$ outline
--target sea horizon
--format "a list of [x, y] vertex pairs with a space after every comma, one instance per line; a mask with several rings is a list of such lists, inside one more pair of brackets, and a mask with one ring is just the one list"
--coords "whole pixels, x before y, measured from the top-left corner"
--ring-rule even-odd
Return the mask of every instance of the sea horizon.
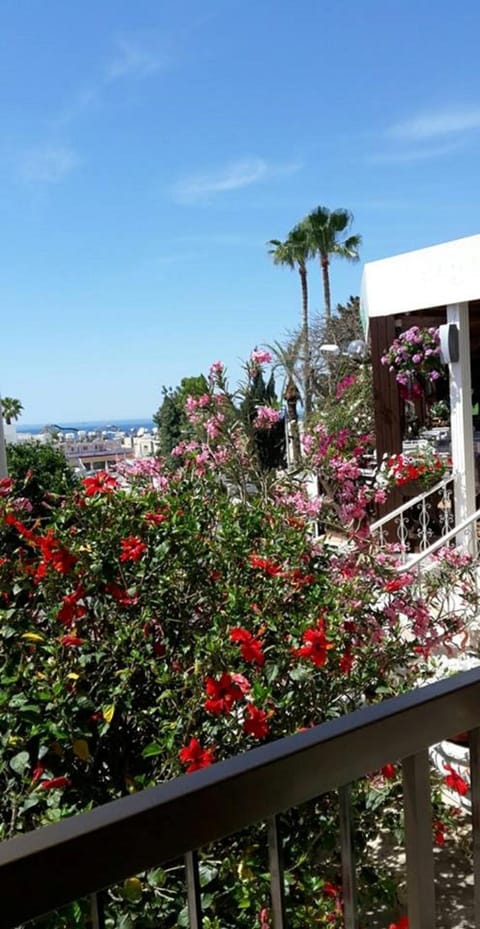
[[48, 427], [53, 428], [57, 427], [62, 431], [107, 431], [118, 430], [124, 432], [141, 428], [151, 429], [154, 424], [152, 417], [124, 418], [117, 418], [96, 420], [73, 421], [53, 423], [16, 423], [17, 433], [40, 434]]

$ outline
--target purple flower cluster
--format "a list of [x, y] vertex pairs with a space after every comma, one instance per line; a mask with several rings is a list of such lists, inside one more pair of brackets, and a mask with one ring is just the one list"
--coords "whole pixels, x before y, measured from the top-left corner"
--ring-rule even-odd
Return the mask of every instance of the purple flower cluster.
[[383, 365], [388, 365], [391, 372], [395, 372], [397, 382], [404, 387], [408, 386], [412, 380], [422, 379], [426, 381], [434, 382], [442, 377], [444, 373], [444, 366], [440, 357], [440, 340], [439, 331], [437, 327], [421, 328], [413, 325], [407, 331], [400, 334], [384, 354], [381, 360]]

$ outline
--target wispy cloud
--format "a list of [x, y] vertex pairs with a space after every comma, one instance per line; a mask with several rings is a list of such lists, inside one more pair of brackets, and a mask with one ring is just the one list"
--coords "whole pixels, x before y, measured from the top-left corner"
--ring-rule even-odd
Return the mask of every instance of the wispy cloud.
[[30, 148], [22, 152], [17, 160], [17, 171], [20, 178], [24, 181], [34, 184], [55, 184], [61, 181], [70, 174], [80, 163], [80, 159], [71, 147], [64, 145], [47, 145]]
[[277, 176], [292, 174], [298, 171], [302, 165], [296, 163], [281, 165], [274, 165], [260, 158], [255, 158], [232, 162], [215, 172], [191, 175], [176, 182], [171, 189], [172, 198], [181, 204], [193, 204], [208, 201], [220, 194], [248, 187], [261, 181]]
[[88, 115], [93, 109], [97, 108], [101, 100], [101, 96], [99, 88], [93, 84], [81, 90], [60, 110], [52, 117], [50, 124], [55, 132], [64, 130], [72, 123], [83, 116]]
[[158, 49], [158, 41], [137, 32], [133, 35], [119, 37], [116, 41], [116, 50], [111, 60], [101, 73], [73, 97], [49, 122], [49, 136], [55, 138], [53, 142], [48, 141], [19, 151], [9, 160], [14, 173], [24, 182], [34, 185], [53, 185], [63, 180], [73, 172], [82, 161], [71, 146], [59, 140], [69, 125], [81, 116], [102, 105], [107, 85], [123, 78], [144, 78], [170, 66], [170, 58]]
[[416, 148], [398, 149], [388, 151], [373, 153], [367, 156], [367, 161], [373, 164], [406, 164], [425, 160], [429, 160], [448, 155], [459, 150], [462, 146], [462, 142], [453, 142], [449, 144]]
[[140, 40], [134, 37], [117, 39], [117, 51], [115, 56], [108, 65], [106, 71], [107, 80], [112, 81], [128, 77], [145, 78], [167, 67], [170, 63], [168, 56], [161, 52], [149, 48]]
[[480, 128], [480, 106], [464, 105], [446, 107], [435, 111], [425, 111], [417, 114], [411, 118], [393, 125], [387, 131], [387, 137], [405, 141], [415, 141], [428, 140], [454, 134], [463, 134]]

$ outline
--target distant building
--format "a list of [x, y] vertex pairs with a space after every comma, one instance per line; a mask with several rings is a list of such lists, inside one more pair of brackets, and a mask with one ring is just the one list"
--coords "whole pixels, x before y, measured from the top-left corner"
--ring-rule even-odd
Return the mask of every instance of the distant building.
[[134, 457], [133, 449], [125, 446], [121, 436], [117, 439], [96, 439], [89, 441], [63, 441], [59, 446], [63, 451], [67, 460], [72, 467], [81, 471], [109, 470], [114, 468], [120, 462]]
[[159, 440], [156, 434], [144, 432], [145, 433], [133, 437], [133, 447], [134, 457], [137, 459], [154, 457], [158, 454], [159, 448]]

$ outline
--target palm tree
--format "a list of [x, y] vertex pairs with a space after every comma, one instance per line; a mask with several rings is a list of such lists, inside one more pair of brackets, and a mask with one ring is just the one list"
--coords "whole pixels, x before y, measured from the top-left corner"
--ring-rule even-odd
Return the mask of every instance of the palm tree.
[[17, 421], [23, 410], [23, 404], [17, 399], [9, 397], [5, 397], [1, 399], [2, 414], [7, 425], [11, 424], [12, 420]]
[[284, 242], [277, 239], [270, 240], [268, 244], [272, 246], [268, 253], [273, 257], [274, 264], [287, 266], [292, 269], [297, 269], [300, 277], [302, 300], [302, 329], [303, 351], [303, 379], [305, 416], [309, 414], [311, 410], [309, 325], [308, 298], [307, 262], [311, 256], [308, 231], [303, 225], [299, 224], [291, 230]]
[[350, 235], [342, 240], [340, 235], [349, 229], [353, 220], [353, 216], [348, 210], [338, 209], [331, 211], [327, 207], [319, 206], [308, 215], [300, 224], [306, 232], [310, 253], [319, 257], [322, 275], [325, 306], [325, 316], [328, 321], [331, 317], [331, 299], [329, 269], [331, 256], [337, 256], [352, 261], [359, 261], [358, 249], [361, 244], [362, 240], [360, 235]]

